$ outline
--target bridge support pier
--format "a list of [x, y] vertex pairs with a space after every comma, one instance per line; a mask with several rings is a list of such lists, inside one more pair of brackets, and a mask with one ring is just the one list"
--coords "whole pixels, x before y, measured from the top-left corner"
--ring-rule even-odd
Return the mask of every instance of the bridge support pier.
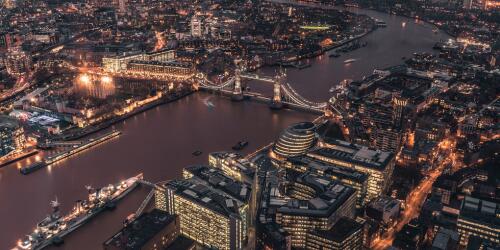
[[242, 91], [241, 84], [241, 71], [238, 67], [235, 71], [235, 78], [234, 89], [231, 98], [232, 101], [242, 101], [244, 98]]
[[281, 94], [281, 88], [282, 82], [284, 75], [281, 73], [275, 77], [273, 89], [273, 94], [274, 92], [273, 98], [270, 103], [270, 108], [273, 109], [279, 109], [283, 108], [283, 104]]

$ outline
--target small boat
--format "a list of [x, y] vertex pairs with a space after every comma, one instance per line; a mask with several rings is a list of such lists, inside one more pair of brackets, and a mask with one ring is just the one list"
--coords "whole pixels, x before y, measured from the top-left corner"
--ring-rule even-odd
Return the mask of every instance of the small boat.
[[348, 59], [343, 62], [346, 64], [347, 64], [357, 61], [356, 59]]
[[381, 27], [387, 27], [387, 23], [382, 20], [377, 20], [379, 19], [375, 20], [375, 22], [376, 26]]
[[215, 106], [211, 101], [207, 101], [206, 106], [209, 108], [214, 108]]
[[241, 150], [248, 145], [248, 142], [246, 141], [239, 141], [239, 142], [231, 148], [234, 150]]
[[341, 55], [337, 53], [333, 53], [328, 56], [331, 57], [332, 59], [332, 57], [336, 58], [341, 56]]
[[202, 153], [202, 151], [197, 150], [193, 152], [192, 155], [197, 156], [201, 155]]

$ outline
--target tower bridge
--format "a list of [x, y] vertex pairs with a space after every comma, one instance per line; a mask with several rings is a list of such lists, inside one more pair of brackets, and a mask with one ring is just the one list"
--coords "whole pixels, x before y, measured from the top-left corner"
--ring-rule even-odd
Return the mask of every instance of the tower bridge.
[[[308, 100], [300, 95], [286, 80], [286, 76], [285, 72], [281, 71], [274, 77], [264, 76], [243, 71], [239, 66], [235, 71], [235, 75], [229, 78], [224, 82], [218, 84], [211, 81], [205, 76], [199, 73], [196, 77], [200, 88], [202, 89], [214, 91], [229, 95], [235, 100], [241, 100], [245, 97], [269, 103], [270, 107], [274, 109], [279, 109], [285, 106], [291, 108], [295, 108], [312, 112], [323, 113], [327, 111], [328, 103], [326, 102], [315, 102]], [[270, 98], [254, 92], [243, 91], [241, 84], [242, 79], [259, 81], [273, 85], [273, 96]]]

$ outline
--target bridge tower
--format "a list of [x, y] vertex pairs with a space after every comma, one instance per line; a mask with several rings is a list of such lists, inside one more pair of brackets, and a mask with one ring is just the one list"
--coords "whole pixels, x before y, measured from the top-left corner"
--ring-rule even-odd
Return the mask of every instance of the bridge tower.
[[241, 74], [242, 68], [241, 61], [240, 59], [236, 59], [235, 58], [234, 63], [236, 67], [235, 71], [234, 84], [234, 88], [231, 99], [234, 101], [240, 101], [244, 99], [243, 96], [241, 84]]
[[286, 76], [284, 72], [281, 69], [280, 71], [275, 77], [273, 88], [273, 93], [274, 93], [272, 101], [271, 99], [270, 108], [273, 109], [281, 109], [283, 106], [282, 98], [281, 93], [281, 89], [282, 83], [284, 80]]
[[239, 66], [237, 66], [237, 68], [235, 70], [234, 88], [233, 93], [231, 99], [235, 101], [240, 101], [244, 99], [243, 96], [241, 84], [241, 70]]

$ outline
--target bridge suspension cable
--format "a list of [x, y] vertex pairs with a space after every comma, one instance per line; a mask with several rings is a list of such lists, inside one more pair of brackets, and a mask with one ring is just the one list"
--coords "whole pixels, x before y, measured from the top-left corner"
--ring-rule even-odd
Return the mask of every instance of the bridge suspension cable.
[[326, 108], [327, 104], [326, 102], [320, 103], [310, 101], [303, 97], [292, 88], [288, 83], [284, 83], [283, 85], [282, 83], [282, 89], [284, 93], [285, 97], [290, 98], [290, 100], [294, 103], [298, 105], [304, 106], [308, 108], [317, 109], [321, 109]]

